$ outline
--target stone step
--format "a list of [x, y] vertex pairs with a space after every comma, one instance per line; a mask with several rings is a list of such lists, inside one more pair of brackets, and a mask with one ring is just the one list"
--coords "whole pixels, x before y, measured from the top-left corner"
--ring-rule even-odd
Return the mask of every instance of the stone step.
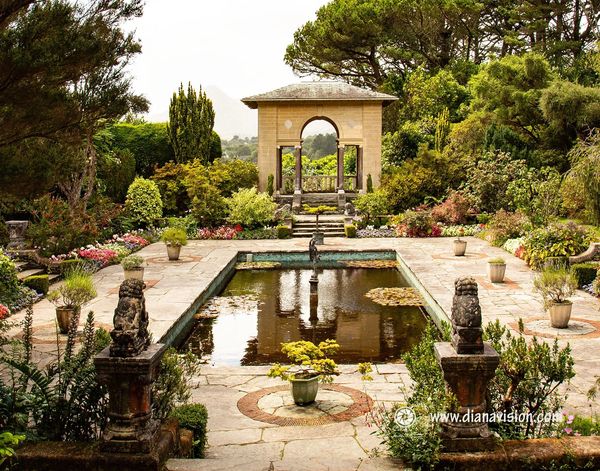
[[[319, 222], [319, 227], [333, 227], [344, 226], [344, 221], [329, 221], [325, 222]], [[316, 223], [314, 222], [296, 222], [292, 225], [295, 227], [316, 227]]]
[[31, 262], [18, 260], [14, 262], [17, 271], [22, 271], [26, 269], [30, 263]]
[[31, 268], [33, 269], [22, 270], [24, 271], [19, 271], [17, 274], [18, 279], [21, 281], [30, 276], [42, 275], [45, 274], [45, 270], [40, 268]]
[[[327, 231], [323, 233], [325, 237], [345, 237], [345, 232], [343, 231]], [[309, 238], [313, 236], [313, 232], [312, 231], [308, 232], [304, 231], [293, 232], [292, 236], [300, 238], [300, 237], [305, 238], [303, 237]]]
[[50, 274], [49, 277], [49, 284], [51, 285], [57, 282], [61, 279], [61, 275], [59, 274]]

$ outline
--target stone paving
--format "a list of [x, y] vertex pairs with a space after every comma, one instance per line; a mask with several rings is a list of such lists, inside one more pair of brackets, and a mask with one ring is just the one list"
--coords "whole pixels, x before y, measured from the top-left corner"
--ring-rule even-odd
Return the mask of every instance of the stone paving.
[[[209, 412], [209, 458], [195, 467], [192, 462], [171, 461], [170, 470], [199, 469], [344, 469], [398, 469], [398, 465], [379, 455], [379, 439], [371, 434], [373, 427], [368, 427], [364, 416], [346, 422], [310, 427], [282, 427], [250, 419], [239, 412], [237, 403], [246, 393], [282, 384], [266, 377], [265, 367], [212, 367], [206, 366], [195, 382], [194, 399], [207, 405]], [[468, 238], [467, 256], [458, 258], [452, 255], [452, 238], [413, 239], [359, 239], [329, 238], [322, 250], [352, 250], [395, 249], [431, 295], [446, 313], [450, 313], [455, 277], [473, 275], [478, 282], [484, 323], [495, 319], [515, 329], [520, 318], [531, 328], [527, 333], [537, 334], [535, 321], [546, 318], [541, 301], [532, 291], [533, 272], [519, 259], [476, 238]], [[145, 293], [150, 318], [150, 329], [155, 340], [161, 339], [177, 319], [194, 304], [198, 296], [240, 251], [307, 251], [307, 240], [303, 239], [286, 240], [238, 241], [192, 241], [183, 249], [181, 262], [168, 262], [163, 244], [153, 244], [140, 252], [149, 262], [145, 276], [149, 286]], [[541, 327], [539, 332], [547, 342], [557, 336], [560, 345], [571, 344], [577, 374], [568, 391], [567, 409], [585, 413], [599, 412], [590, 407], [585, 396], [600, 371], [600, 338], [587, 328], [558, 332]], [[109, 326], [117, 303], [117, 289], [123, 277], [120, 266], [111, 266], [94, 275], [99, 296], [85, 308], [93, 310], [100, 325]], [[368, 394], [378, 403], [403, 400], [399, 388], [409, 382], [403, 365], [379, 365], [375, 381], [364, 386]], [[56, 348], [54, 330], [54, 307], [44, 299], [34, 307], [34, 335], [37, 349], [45, 355], [51, 355]], [[598, 328], [600, 301], [579, 290], [572, 299], [574, 303], [572, 320]], [[506, 284], [491, 284], [486, 279], [486, 259], [500, 256], [507, 261]], [[363, 390], [359, 375], [351, 373], [352, 366], [343, 366], [350, 369], [335, 382]], [[18, 312], [12, 320], [21, 320], [24, 314]]]

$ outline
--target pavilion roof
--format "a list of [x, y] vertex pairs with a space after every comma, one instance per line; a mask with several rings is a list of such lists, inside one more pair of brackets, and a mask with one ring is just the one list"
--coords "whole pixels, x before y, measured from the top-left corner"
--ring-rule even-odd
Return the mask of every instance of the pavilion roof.
[[249, 107], [253, 109], [257, 108], [259, 102], [273, 102], [338, 101], [378, 101], [382, 102], [384, 106], [399, 99], [395, 96], [365, 89], [342, 82], [334, 81], [312, 81], [293, 84], [264, 93], [243, 98], [241, 101]]

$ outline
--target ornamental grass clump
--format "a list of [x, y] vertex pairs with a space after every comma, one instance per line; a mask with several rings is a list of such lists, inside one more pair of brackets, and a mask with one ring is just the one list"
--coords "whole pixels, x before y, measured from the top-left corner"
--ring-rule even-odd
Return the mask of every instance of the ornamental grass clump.
[[188, 244], [187, 235], [185, 230], [178, 228], [170, 227], [165, 229], [160, 239], [167, 245], [178, 246], [184, 246]]
[[68, 274], [63, 283], [58, 289], [53, 291], [48, 294], [48, 300], [58, 306], [70, 308], [80, 308], [85, 304], [95, 298], [97, 294], [91, 275], [82, 271], [73, 271]]
[[569, 302], [568, 298], [574, 294], [577, 287], [577, 280], [573, 274], [565, 268], [555, 269], [550, 268], [542, 271], [534, 280], [534, 288], [543, 298], [546, 310], [553, 304], [563, 304]]

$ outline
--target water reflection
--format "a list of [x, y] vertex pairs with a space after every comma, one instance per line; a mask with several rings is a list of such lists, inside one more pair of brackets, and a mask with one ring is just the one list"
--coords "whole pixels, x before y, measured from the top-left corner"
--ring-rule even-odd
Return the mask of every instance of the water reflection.
[[310, 294], [309, 280], [312, 270], [299, 269], [238, 271], [220, 297], [230, 297], [254, 292], [257, 297], [254, 303], [243, 302], [238, 304], [220, 305], [217, 317], [200, 320], [186, 344], [198, 355], [209, 358], [214, 364], [247, 365], [261, 364], [285, 360], [280, 352], [281, 343], [299, 340], [318, 342], [328, 339], [336, 339], [342, 348], [335, 360], [341, 363], [354, 363], [362, 361], [392, 361], [417, 343], [426, 324], [426, 318], [419, 307], [389, 307], [376, 304], [364, 296], [371, 289], [381, 287], [408, 286], [400, 272], [394, 269], [367, 269], [344, 268], [322, 270], [319, 274], [318, 300]]

